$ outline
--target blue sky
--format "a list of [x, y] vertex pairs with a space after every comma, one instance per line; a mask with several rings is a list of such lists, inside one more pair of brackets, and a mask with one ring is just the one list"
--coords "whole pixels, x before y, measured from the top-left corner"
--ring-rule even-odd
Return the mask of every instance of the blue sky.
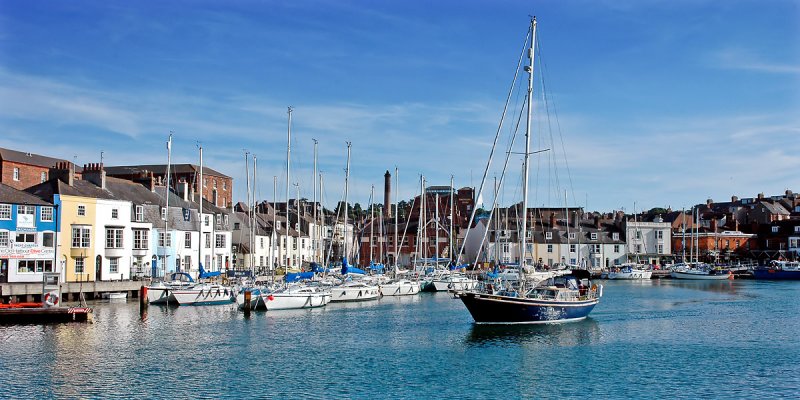
[[[244, 148], [259, 156], [259, 197], [272, 199], [272, 176], [279, 176], [279, 199], [285, 193], [286, 106], [294, 106], [292, 180], [300, 184], [302, 195], [311, 198], [312, 138], [318, 138], [327, 204], [342, 198], [345, 141], [352, 141], [352, 200], [367, 204], [370, 185], [382, 186], [384, 170], [400, 169], [400, 198], [410, 198], [418, 191], [418, 174], [425, 174], [430, 184], [446, 185], [453, 174], [457, 186], [478, 186], [528, 24], [528, 14], [536, 14], [551, 117], [539, 101], [533, 148], [554, 148], [533, 160], [531, 205], [561, 206], [565, 189], [571, 203], [601, 210], [665, 207], [681, 208], [713, 198], [718, 201], [800, 188], [800, 1], [432, 1], [215, 1], [125, 2], [69, 1], [23, 2], [2, 0], [0, 10], [0, 146], [76, 160], [80, 164], [98, 161], [102, 150], [107, 164], [165, 163], [168, 131], [175, 131], [173, 158], [176, 162], [197, 162], [196, 142], [204, 144], [207, 165], [235, 178], [236, 198], [244, 198]], [[520, 157], [512, 157], [501, 203], [519, 202]]]

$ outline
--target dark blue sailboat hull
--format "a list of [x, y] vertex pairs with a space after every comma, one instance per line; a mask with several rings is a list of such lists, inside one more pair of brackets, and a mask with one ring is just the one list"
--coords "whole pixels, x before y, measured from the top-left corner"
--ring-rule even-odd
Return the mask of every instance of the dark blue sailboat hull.
[[771, 269], [765, 268], [763, 269], [757, 269], [753, 270], [753, 274], [755, 279], [762, 280], [800, 280], [800, 271], [796, 271], [792, 270], [788, 271], [779, 269]]
[[586, 318], [600, 299], [594, 299], [578, 301], [567, 301], [539, 300], [492, 295], [470, 292], [463, 292], [458, 294], [477, 324], [520, 324], [557, 323], [577, 321]]

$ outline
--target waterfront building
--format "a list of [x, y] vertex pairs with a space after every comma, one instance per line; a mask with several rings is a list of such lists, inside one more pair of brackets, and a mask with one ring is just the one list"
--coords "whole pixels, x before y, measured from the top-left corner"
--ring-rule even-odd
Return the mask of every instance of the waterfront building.
[[[239, 271], [253, 271], [258, 275], [262, 275], [271, 271], [271, 267], [278, 256], [272, 245], [272, 220], [270, 215], [259, 213], [255, 213], [252, 217], [245, 211], [236, 211], [231, 215], [232, 227], [232, 246], [235, 262], [233, 269]], [[241, 202], [234, 209], [241, 210]]]
[[55, 257], [58, 239], [58, 211], [53, 203], [46, 201], [28, 193], [0, 183], [0, 283], [33, 282], [42, 282], [44, 272], [57, 272], [61, 271]]
[[634, 217], [625, 217], [623, 223], [623, 228], [625, 232], [627, 249], [627, 257], [629, 262], [635, 262], [653, 265], [661, 265], [672, 261], [672, 242], [671, 238], [672, 230], [672, 223], [664, 221], [660, 215], [650, 216], [651, 220], [641, 220], [649, 218], [644, 215], [639, 215]]
[[[226, 175], [206, 166], [203, 167], [203, 181], [201, 189], [198, 183], [200, 167], [193, 164], [171, 164], [170, 169], [170, 179], [172, 190], [177, 191], [177, 183], [183, 181], [189, 183], [191, 192], [190, 198], [194, 198], [193, 193], [200, 193], [201, 197], [216, 207], [230, 210], [233, 206], [232, 198], [233, 188], [233, 179]], [[160, 182], [166, 181], [166, 164], [111, 166], [105, 168], [109, 176], [134, 181], [151, 176]]]
[[[58, 163], [67, 163], [66, 160], [59, 159], [27, 152], [18, 151], [4, 148], [0, 148], [0, 182], [18, 190], [23, 190], [27, 188], [44, 182], [50, 179], [49, 170]], [[81, 174], [80, 168], [73, 168], [74, 174], [74, 178], [80, 178]]]

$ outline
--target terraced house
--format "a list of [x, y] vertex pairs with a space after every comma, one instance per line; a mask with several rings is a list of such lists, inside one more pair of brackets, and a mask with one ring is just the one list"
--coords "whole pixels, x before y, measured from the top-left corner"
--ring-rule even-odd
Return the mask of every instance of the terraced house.
[[0, 183], [0, 283], [35, 282], [41, 282], [43, 278], [43, 272], [54, 272], [59, 269], [55, 259], [58, 225], [54, 204], [50, 203], [30, 194]]

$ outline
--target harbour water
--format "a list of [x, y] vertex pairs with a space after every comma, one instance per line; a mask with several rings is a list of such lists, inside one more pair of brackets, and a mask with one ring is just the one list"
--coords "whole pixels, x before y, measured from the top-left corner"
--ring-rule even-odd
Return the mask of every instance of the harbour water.
[[252, 313], [249, 319], [232, 306], [166, 308], [151, 306], [143, 319], [136, 303], [95, 302], [95, 323], [35, 326], [0, 326], [0, 397], [25, 398], [145, 398], [421, 398], [796, 398], [800, 393], [800, 286], [795, 282], [737, 281], [714, 282], [656, 280], [641, 282], [606, 282], [603, 300], [585, 321], [561, 325], [525, 326], [476, 326], [462, 303], [444, 293], [382, 299], [373, 303], [333, 304], [318, 309]]

